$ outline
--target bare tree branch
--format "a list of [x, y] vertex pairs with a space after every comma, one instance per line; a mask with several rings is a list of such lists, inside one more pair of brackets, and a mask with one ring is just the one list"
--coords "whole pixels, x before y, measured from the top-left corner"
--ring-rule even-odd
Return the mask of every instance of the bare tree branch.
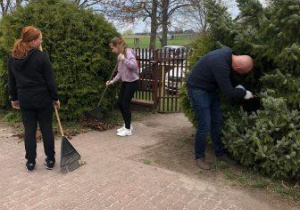
[[[181, 25], [187, 27], [187, 28], [191, 28], [195, 31], [201, 33], [207, 33], [210, 27], [207, 21], [207, 9], [205, 6], [205, 1], [208, 1], [206, 0], [188, 0], [190, 5], [185, 7], [181, 10], [175, 15], [177, 18], [177, 27]], [[232, 1], [226, 0], [211, 0], [209, 1], [213, 1], [218, 4], [226, 5], [229, 6], [226, 4], [232, 3]]]

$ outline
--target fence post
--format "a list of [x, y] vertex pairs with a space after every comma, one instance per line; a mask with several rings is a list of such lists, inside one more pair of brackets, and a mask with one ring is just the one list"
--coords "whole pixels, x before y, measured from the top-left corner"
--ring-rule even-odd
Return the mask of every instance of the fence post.
[[140, 43], [140, 39], [138, 38], [134, 38], [134, 45], [135, 47], [139, 47]]
[[157, 107], [159, 103], [158, 91], [159, 81], [158, 75], [159, 73], [159, 67], [158, 50], [153, 50], [153, 57], [152, 57], [150, 62], [152, 63], [152, 73], [153, 71], [152, 77], [153, 75], [152, 81], [153, 93], [154, 109], [157, 110]]

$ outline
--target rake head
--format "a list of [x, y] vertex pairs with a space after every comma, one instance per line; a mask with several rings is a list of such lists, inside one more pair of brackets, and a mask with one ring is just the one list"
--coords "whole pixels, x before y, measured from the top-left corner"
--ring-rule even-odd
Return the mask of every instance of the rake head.
[[81, 166], [84, 163], [81, 161], [81, 157], [80, 155], [77, 151], [72, 145], [66, 137], [62, 137], [61, 144], [61, 158], [60, 165], [61, 171], [62, 173], [66, 173], [74, 170]]
[[104, 114], [102, 113], [100, 108], [98, 107], [90, 111], [85, 113], [84, 115], [88, 118], [93, 119], [99, 121], [103, 121], [105, 118]]

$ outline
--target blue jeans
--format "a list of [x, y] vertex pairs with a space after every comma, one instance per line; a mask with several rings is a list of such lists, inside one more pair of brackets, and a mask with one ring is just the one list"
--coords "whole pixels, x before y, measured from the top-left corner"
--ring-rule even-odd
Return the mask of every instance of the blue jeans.
[[197, 122], [197, 129], [195, 139], [195, 157], [196, 159], [200, 158], [205, 157], [206, 141], [207, 134], [210, 132], [210, 134], [215, 152], [215, 154], [217, 157], [225, 154], [225, 150], [223, 144], [221, 140], [221, 128], [223, 120], [222, 117], [222, 113], [220, 107], [220, 102], [219, 98], [218, 93], [214, 92], [207, 92], [200, 89], [190, 87], [188, 92], [190, 100], [192, 104], [195, 115]]

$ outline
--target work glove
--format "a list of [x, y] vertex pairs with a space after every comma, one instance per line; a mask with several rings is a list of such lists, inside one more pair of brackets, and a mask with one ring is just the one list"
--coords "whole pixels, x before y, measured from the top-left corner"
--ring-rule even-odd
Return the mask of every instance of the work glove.
[[239, 88], [245, 90], [246, 90], [245, 87], [240, 84], [238, 85], [234, 88]]
[[253, 96], [253, 95], [250, 91], [246, 90], [246, 96], [245, 94], [244, 99], [248, 100], [254, 97]]
[[123, 55], [122, 53], [118, 55], [118, 61], [123, 61], [125, 58], [124, 53]]

